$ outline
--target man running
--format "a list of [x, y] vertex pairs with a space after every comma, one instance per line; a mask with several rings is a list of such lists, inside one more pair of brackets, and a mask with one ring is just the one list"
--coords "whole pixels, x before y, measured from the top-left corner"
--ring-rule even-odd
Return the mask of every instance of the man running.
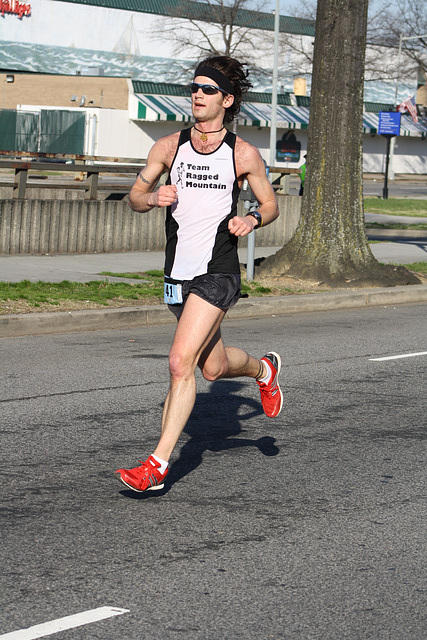
[[[153, 453], [137, 468], [116, 470], [115, 476], [128, 487], [138, 492], [161, 489], [168, 470], [169, 460], [194, 406], [196, 395], [195, 368], [199, 367], [205, 379], [212, 381], [243, 376], [255, 379], [260, 388], [263, 410], [268, 417], [276, 417], [281, 410], [283, 399], [278, 380], [281, 364], [280, 356], [274, 352], [268, 353], [259, 360], [239, 348], [224, 346], [221, 336], [220, 325], [226, 313], [240, 298], [240, 269], [237, 248], [238, 238], [274, 221], [279, 214], [276, 198], [266, 175], [264, 163], [257, 149], [225, 128], [239, 112], [244, 94], [251, 86], [246, 69], [237, 59], [222, 56], [208, 58], [198, 65], [190, 86], [195, 123], [192, 127], [158, 140], [150, 151], [146, 165], [139, 175], [130, 193], [129, 202], [133, 211], [146, 212], [155, 207], [167, 207], [165, 273], [165, 300], [178, 322], [169, 356], [170, 386], [163, 409], [160, 439]], [[259, 204], [258, 210], [241, 217], [237, 216], [237, 204], [240, 188], [245, 178], [248, 182]], [[167, 183], [154, 190], [161, 175], [168, 172]]]

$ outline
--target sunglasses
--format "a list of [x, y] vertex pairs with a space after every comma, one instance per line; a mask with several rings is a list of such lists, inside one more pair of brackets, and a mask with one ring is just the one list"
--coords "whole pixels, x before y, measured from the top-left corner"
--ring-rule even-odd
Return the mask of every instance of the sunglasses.
[[196, 93], [200, 88], [204, 94], [209, 95], [214, 95], [220, 92], [227, 96], [229, 94], [226, 91], [217, 86], [209, 84], [200, 84], [194, 82], [190, 84], [190, 90], [192, 94]]

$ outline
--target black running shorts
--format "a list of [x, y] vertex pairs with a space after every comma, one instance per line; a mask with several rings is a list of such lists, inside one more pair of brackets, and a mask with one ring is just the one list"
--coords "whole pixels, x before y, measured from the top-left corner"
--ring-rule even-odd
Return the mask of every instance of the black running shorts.
[[191, 292], [214, 306], [223, 310], [227, 310], [236, 304], [240, 297], [241, 283], [240, 274], [216, 273], [200, 275], [189, 281], [182, 281], [182, 286], [183, 304], [167, 305], [178, 319], [181, 314], [187, 298]]

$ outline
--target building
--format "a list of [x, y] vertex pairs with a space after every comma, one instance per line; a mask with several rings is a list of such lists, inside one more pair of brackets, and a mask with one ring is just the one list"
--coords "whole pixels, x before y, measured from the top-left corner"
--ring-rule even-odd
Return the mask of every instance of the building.
[[[206, 3], [177, 0], [111, 0], [107, 3], [103, 0], [36, 0], [24, 5], [16, 0], [9, 0], [0, 27], [0, 86], [0, 150], [54, 153], [70, 153], [103, 157], [145, 159], [154, 140], [187, 124], [191, 119], [190, 103], [186, 88], [195, 59], [189, 55], [177, 56], [170, 32], [190, 30], [195, 22], [209, 29], [211, 37], [215, 39], [215, 17]], [[256, 47], [258, 52], [252, 75], [254, 90], [244, 105], [237, 124], [237, 132], [259, 148], [268, 163], [271, 113], [271, 32], [274, 27], [272, 15], [241, 10], [237, 19], [238, 27], [251, 29], [250, 46]], [[289, 61], [280, 68], [277, 122], [277, 165], [297, 167], [303, 162], [309, 116], [309, 96], [296, 94], [299, 80], [289, 73]], [[364, 171], [384, 172], [385, 140], [377, 134], [379, 111], [393, 109], [394, 85], [378, 85], [375, 90], [370, 82], [365, 92], [364, 139]], [[401, 135], [394, 149], [393, 170], [399, 173], [427, 173], [427, 121], [420, 118], [416, 125], [406, 114], [402, 119]], [[280, 32], [306, 39], [311, 44], [314, 34], [314, 23], [281, 15]], [[293, 131], [296, 147], [289, 146], [289, 133]], [[408, 93], [408, 87], [400, 86], [402, 100]], [[301, 80], [309, 83], [309, 74]]]

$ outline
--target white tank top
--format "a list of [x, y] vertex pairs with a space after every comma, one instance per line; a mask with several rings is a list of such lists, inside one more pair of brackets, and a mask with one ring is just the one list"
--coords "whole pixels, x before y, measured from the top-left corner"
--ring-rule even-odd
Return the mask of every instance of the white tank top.
[[178, 192], [178, 202], [168, 208], [166, 223], [167, 242], [166, 250], [165, 275], [177, 280], [190, 280], [199, 275], [210, 273], [239, 273], [239, 264], [237, 252], [237, 238], [228, 232], [228, 220], [236, 214], [239, 191], [235, 170], [234, 149], [236, 136], [228, 131], [218, 149], [211, 153], [204, 154], [195, 150], [191, 142], [191, 129], [182, 130], [175, 156], [171, 166], [168, 183], [177, 185]]

